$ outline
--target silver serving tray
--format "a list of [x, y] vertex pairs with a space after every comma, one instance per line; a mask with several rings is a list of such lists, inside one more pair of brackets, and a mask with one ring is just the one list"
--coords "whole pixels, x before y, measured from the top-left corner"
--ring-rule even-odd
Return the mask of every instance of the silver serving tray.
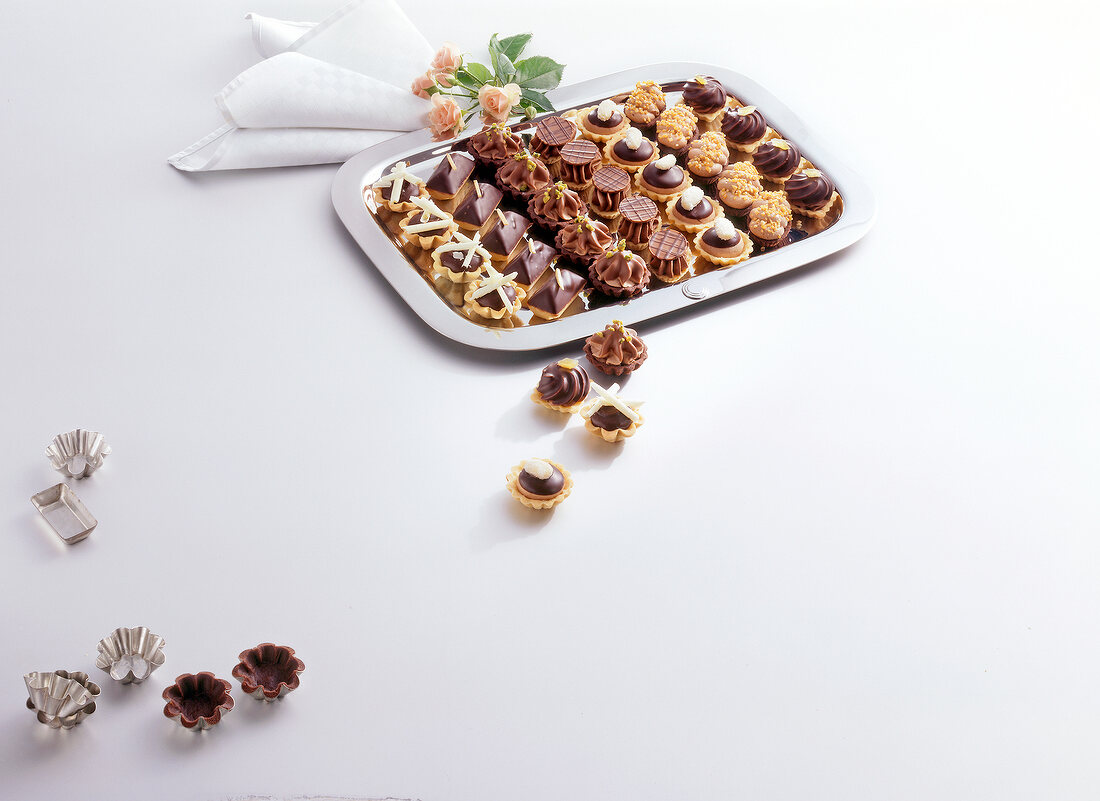
[[794, 113], [755, 81], [728, 69], [706, 64], [683, 62], [642, 66], [560, 88], [548, 94], [559, 111], [589, 105], [609, 96], [629, 92], [637, 81], [648, 79], [662, 82], [689, 79], [698, 74], [712, 75], [742, 102], [759, 106], [771, 126], [796, 143], [804, 155], [832, 178], [844, 203], [840, 218], [825, 230], [774, 251], [757, 255], [740, 265], [699, 275], [627, 302], [601, 306], [549, 322], [513, 328], [483, 325], [466, 317], [442, 297], [406, 257], [364, 203], [363, 188], [375, 181], [396, 161], [422, 162], [433, 158], [432, 164], [452, 149], [454, 142], [434, 143], [428, 130], [409, 132], [366, 149], [346, 162], [338, 171], [332, 187], [332, 202], [339, 217], [366, 255], [410, 307], [433, 329], [452, 340], [478, 348], [508, 351], [539, 350], [582, 339], [616, 319], [630, 325], [703, 302], [793, 270], [834, 253], [858, 241], [871, 228], [875, 215], [874, 199], [867, 184], [828, 149]]

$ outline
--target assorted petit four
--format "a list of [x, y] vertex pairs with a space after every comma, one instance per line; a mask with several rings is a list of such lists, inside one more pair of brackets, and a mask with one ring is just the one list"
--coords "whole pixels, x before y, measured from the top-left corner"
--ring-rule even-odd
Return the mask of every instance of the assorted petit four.
[[727, 93], [722, 83], [713, 78], [698, 75], [683, 85], [682, 95], [683, 103], [690, 107], [698, 118], [705, 121], [712, 121], [722, 114], [726, 106], [727, 100]]
[[669, 201], [666, 208], [666, 215], [670, 225], [680, 230], [692, 233], [703, 230], [718, 217], [723, 215], [720, 205], [706, 196], [702, 189], [697, 186], [691, 186], [675, 199]]
[[411, 202], [417, 207], [401, 220], [399, 227], [409, 241], [427, 250], [433, 249], [447, 241], [458, 227], [451, 215], [441, 209], [427, 197], [414, 197]]
[[775, 247], [786, 243], [792, 226], [792, 209], [783, 192], [779, 191], [764, 191], [760, 195], [748, 213], [748, 230], [755, 242], [762, 247]]
[[650, 282], [650, 274], [644, 259], [627, 248], [625, 241], [620, 240], [614, 247], [606, 250], [591, 262], [589, 268], [589, 279], [596, 288], [605, 294], [615, 297], [624, 297], [631, 298], [642, 294]]
[[549, 116], [538, 121], [530, 140], [530, 147], [532, 151], [540, 156], [546, 165], [552, 169], [557, 165], [561, 148], [567, 143], [577, 138], [578, 128], [572, 121], [560, 116]]
[[577, 115], [579, 125], [580, 135], [595, 142], [606, 143], [619, 132], [629, 126], [629, 122], [623, 112], [623, 108], [610, 99], [606, 99], [596, 106], [586, 109], [581, 109]]
[[588, 205], [591, 212], [605, 219], [613, 219], [619, 215], [619, 205], [628, 193], [632, 184], [630, 175], [620, 167], [608, 165], [598, 168], [593, 175], [590, 200]]
[[665, 109], [660, 115], [656, 124], [656, 135], [657, 141], [666, 151], [678, 156], [683, 156], [687, 151], [690, 142], [696, 138], [698, 131], [698, 121], [696, 115], [687, 105], [681, 103]]
[[578, 411], [590, 392], [590, 379], [585, 369], [576, 359], [565, 358], [547, 366], [542, 372], [537, 385], [530, 396], [534, 402], [553, 410], [568, 413], [574, 413]]
[[760, 174], [750, 162], [737, 162], [730, 165], [720, 174], [717, 184], [718, 197], [725, 206], [734, 214], [740, 216], [747, 214], [752, 205], [763, 190]]
[[752, 156], [752, 162], [762, 177], [767, 180], [779, 183], [785, 182], [789, 178], [800, 168], [802, 160], [800, 151], [797, 146], [787, 140], [778, 137], [769, 140], [757, 147]]
[[766, 120], [756, 107], [751, 105], [737, 106], [730, 105], [726, 109], [719, 127], [729, 146], [743, 152], [753, 153], [756, 149], [766, 138], [768, 134], [768, 126]]
[[515, 282], [521, 286], [528, 288], [536, 283], [557, 256], [557, 251], [551, 246], [541, 241], [525, 238], [523, 243], [503, 270], [507, 273], [516, 273]]
[[654, 200], [664, 203], [679, 195], [691, 185], [691, 178], [685, 170], [677, 164], [675, 156], [670, 154], [662, 157], [645, 166], [642, 170], [635, 174], [635, 185], [639, 192]]
[[476, 167], [475, 160], [468, 154], [453, 152], [445, 155], [426, 182], [425, 187], [429, 195], [438, 200], [449, 200], [454, 198], [466, 184]]
[[372, 187], [376, 202], [395, 212], [407, 212], [416, 208], [411, 200], [420, 195], [424, 184], [424, 180], [409, 171], [407, 162], [401, 161], [392, 166], [388, 172], [374, 183]]
[[686, 157], [688, 170], [694, 182], [706, 186], [712, 186], [717, 180], [719, 175], [729, 162], [730, 154], [722, 134], [714, 131], [709, 131], [704, 133], [690, 144]]
[[546, 165], [528, 150], [523, 150], [501, 164], [496, 173], [498, 186], [508, 195], [514, 199], [525, 202], [533, 193], [541, 191], [552, 183], [550, 172]]
[[533, 315], [544, 320], [553, 320], [560, 317], [589, 285], [585, 278], [574, 272], [554, 267], [551, 275], [532, 293], [527, 297], [526, 305]]
[[493, 167], [499, 167], [508, 159], [517, 154], [523, 147], [523, 139], [505, 124], [495, 123], [484, 128], [469, 138], [467, 145], [468, 149], [478, 162]]
[[644, 80], [637, 83], [634, 89], [627, 98], [624, 108], [624, 115], [636, 126], [643, 129], [652, 129], [658, 117], [666, 109], [666, 98], [663, 89], [653, 80]]
[[506, 477], [506, 486], [514, 498], [529, 508], [540, 510], [550, 509], [568, 497], [573, 487], [572, 475], [561, 465], [549, 459], [527, 459], [512, 468]]
[[468, 230], [478, 230], [487, 223], [499, 205], [503, 197], [501, 190], [491, 183], [484, 183], [475, 179], [472, 183], [472, 189], [455, 209], [453, 213], [454, 220], [461, 229]]
[[602, 372], [610, 375], [619, 376], [630, 373], [639, 368], [648, 356], [648, 349], [635, 330], [625, 327], [621, 321], [615, 319], [602, 330], [591, 335], [585, 342], [584, 351], [589, 361]]
[[687, 238], [679, 231], [669, 228], [663, 228], [651, 236], [648, 249], [649, 267], [655, 277], [666, 283], [674, 283], [684, 278], [692, 269], [694, 261]]
[[488, 265], [486, 275], [480, 276], [473, 281], [464, 295], [464, 308], [469, 312], [490, 319], [499, 319], [516, 314], [520, 309], [527, 292], [515, 282], [516, 273], [501, 274]]
[[457, 283], [467, 283], [475, 280], [483, 273], [491, 258], [490, 253], [483, 247], [479, 232], [475, 232], [474, 237], [469, 237], [459, 232], [455, 232], [452, 239], [436, 248], [431, 255], [434, 269]]
[[612, 139], [606, 148], [606, 153], [609, 163], [620, 167], [630, 173], [635, 173], [649, 163], [658, 157], [657, 148], [654, 142], [646, 138], [638, 128], [628, 127], [619, 135]]
[[606, 389], [592, 381], [591, 387], [596, 395], [583, 404], [579, 412], [585, 422], [586, 430], [610, 443], [617, 442], [634, 435], [644, 420], [638, 410], [643, 403], [639, 401], [628, 401], [618, 396], [619, 384], [614, 384]]
[[651, 236], [660, 227], [660, 217], [657, 204], [651, 199], [642, 195], [631, 195], [623, 200], [619, 205], [619, 220], [616, 234], [632, 249], [641, 250], [647, 247]]
[[531, 225], [530, 221], [522, 215], [514, 211], [501, 211], [498, 207], [495, 211], [492, 223], [486, 230], [482, 239], [484, 247], [489, 253], [494, 261], [504, 262], [508, 260], [527, 232]]
[[743, 262], [752, 254], [752, 243], [750, 238], [741, 234], [727, 218], [719, 218], [707, 229], [698, 233], [695, 239], [695, 246], [700, 258], [718, 266], [727, 267]]
[[590, 217], [586, 214], [580, 214], [560, 228], [556, 236], [556, 247], [562, 257], [579, 265], [586, 267], [603, 254], [612, 245], [613, 236], [605, 224]]
[[594, 142], [587, 139], [578, 139], [564, 145], [560, 151], [560, 159], [558, 165], [559, 178], [570, 188], [576, 190], [586, 189], [590, 185], [595, 170], [601, 162], [601, 154], [599, 148]]
[[528, 212], [531, 219], [537, 224], [554, 233], [570, 221], [587, 212], [587, 207], [577, 192], [569, 188], [563, 182], [557, 182], [547, 187], [543, 192], [534, 194], [528, 202]]
[[798, 171], [785, 182], [784, 189], [787, 198], [793, 210], [802, 215], [818, 218], [825, 217], [838, 196], [832, 181], [819, 170], [811, 167]]

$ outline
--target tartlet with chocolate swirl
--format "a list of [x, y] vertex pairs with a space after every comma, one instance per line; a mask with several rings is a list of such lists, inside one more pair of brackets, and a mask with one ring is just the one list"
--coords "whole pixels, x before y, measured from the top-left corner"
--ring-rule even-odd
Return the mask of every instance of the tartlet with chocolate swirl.
[[508, 159], [520, 152], [523, 148], [523, 139], [506, 125], [499, 123], [493, 123], [469, 138], [467, 142], [467, 149], [479, 163], [492, 167], [499, 167]]
[[768, 135], [769, 130], [766, 120], [756, 107], [751, 105], [737, 106], [732, 105], [726, 108], [720, 124], [720, 129], [729, 146], [743, 152], [752, 153], [764, 142]]
[[765, 142], [756, 149], [752, 156], [753, 164], [763, 178], [774, 183], [783, 183], [793, 175], [802, 165], [803, 160], [800, 151], [797, 146], [785, 139], [777, 137]]
[[605, 224], [590, 217], [586, 214], [581, 214], [561, 228], [556, 235], [556, 247], [563, 258], [583, 267], [590, 265], [611, 247], [614, 238]]
[[641, 257], [628, 249], [625, 242], [619, 241], [614, 247], [605, 251], [591, 262], [589, 268], [589, 280], [597, 290], [613, 297], [633, 298], [642, 294], [650, 282], [650, 274], [645, 262]]
[[587, 212], [587, 207], [578, 193], [559, 181], [550, 185], [540, 193], [535, 193], [528, 202], [528, 212], [531, 219], [538, 225], [552, 233], [556, 232], [577, 217]]
[[576, 359], [565, 358], [547, 366], [543, 369], [537, 385], [532, 392], [531, 399], [536, 403], [551, 410], [570, 414], [578, 411], [590, 392], [591, 383], [587, 372]]
[[832, 207], [838, 196], [832, 181], [820, 171], [814, 168], [806, 168], [796, 173], [784, 183], [784, 188], [787, 199], [794, 211], [805, 216], [816, 218], [824, 218]]
[[711, 122], [723, 113], [727, 102], [727, 94], [724, 86], [716, 78], [697, 75], [692, 80], [685, 83], [682, 92], [683, 103], [690, 107], [699, 119], [707, 122]]
[[510, 197], [518, 201], [526, 202], [532, 194], [542, 191], [553, 182], [548, 167], [528, 150], [522, 150], [505, 161], [496, 171], [497, 185]]

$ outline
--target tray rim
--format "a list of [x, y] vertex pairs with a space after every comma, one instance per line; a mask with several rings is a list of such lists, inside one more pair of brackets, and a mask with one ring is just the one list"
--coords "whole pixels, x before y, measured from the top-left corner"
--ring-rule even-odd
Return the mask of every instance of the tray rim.
[[[366, 257], [405, 302], [432, 329], [451, 340], [480, 349], [517, 352], [546, 349], [583, 339], [616, 319], [630, 325], [693, 306], [799, 268], [844, 249], [862, 238], [872, 228], [876, 213], [875, 199], [867, 183], [822, 143], [792, 110], [753, 79], [724, 67], [698, 62], [663, 62], [630, 68], [565, 86], [548, 93], [555, 107], [567, 107], [628, 90], [639, 80], [672, 81], [684, 75], [707, 74], [718, 78], [737, 98], [767, 110], [768, 119], [786, 136], [794, 140], [809, 159], [828, 173], [844, 200], [844, 212], [830, 228], [785, 248], [754, 257], [740, 266], [696, 276], [658, 292], [648, 293], [624, 305], [613, 304], [548, 323], [511, 329], [481, 326], [456, 313], [408, 263], [363, 205], [362, 188], [366, 180], [377, 179], [384, 167], [403, 157], [433, 150], [447, 152], [455, 141], [434, 142], [426, 129], [399, 135], [359, 152], [340, 167], [332, 183], [331, 198], [336, 213]], [[480, 126], [471, 126], [461, 139], [478, 132]]]

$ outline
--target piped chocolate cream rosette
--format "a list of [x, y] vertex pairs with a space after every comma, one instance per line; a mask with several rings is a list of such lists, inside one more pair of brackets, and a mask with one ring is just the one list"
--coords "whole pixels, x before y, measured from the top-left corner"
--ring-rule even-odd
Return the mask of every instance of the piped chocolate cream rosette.
[[630, 175], [620, 167], [609, 165], [598, 168], [593, 175], [589, 206], [591, 212], [607, 220], [612, 220], [619, 216], [619, 208], [621, 201], [625, 198], [631, 187], [632, 183]]
[[752, 157], [753, 164], [764, 179], [777, 183], [783, 183], [795, 173], [802, 165], [802, 159], [801, 154], [797, 146], [787, 140], [778, 137], [769, 140], [758, 147]]
[[665, 203], [677, 196], [688, 188], [692, 182], [687, 172], [676, 163], [675, 157], [670, 154], [662, 157], [645, 166], [642, 170], [635, 174], [635, 185], [638, 192], [658, 202]]
[[589, 279], [595, 288], [607, 295], [614, 297], [634, 298], [642, 294], [650, 282], [650, 275], [646, 263], [641, 257], [628, 249], [625, 242], [620, 241], [611, 249], [607, 250], [590, 263], [589, 270]]
[[556, 246], [562, 257], [584, 267], [589, 265], [611, 247], [614, 238], [605, 224], [582, 213], [561, 228], [556, 235]]
[[493, 167], [499, 167], [508, 159], [517, 154], [523, 147], [522, 139], [507, 126], [499, 123], [493, 123], [472, 136], [467, 142], [467, 148], [478, 162]]
[[555, 411], [571, 414], [578, 411], [590, 392], [591, 383], [587, 372], [576, 359], [566, 358], [549, 365], [543, 369], [538, 383], [531, 396], [532, 400], [538, 404]]
[[666, 109], [659, 117], [656, 124], [656, 137], [664, 152], [679, 156], [685, 155], [691, 142], [697, 137], [698, 131], [697, 119], [693, 111], [687, 106], [681, 103]]
[[695, 239], [695, 246], [700, 258], [718, 266], [727, 267], [743, 262], [751, 256], [753, 249], [751, 239], [741, 234], [730, 221], [724, 218], [719, 218], [708, 228], [697, 235]]
[[606, 143], [617, 134], [629, 126], [629, 122], [624, 115], [622, 108], [608, 98], [596, 106], [580, 110], [577, 115], [578, 126], [582, 137], [598, 143]]
[[619, 396], [619, 384], [614, 384], [606, 389], [593, 381], [592, 389], [596, 394], [582, 406], [579, 412], [585, 422], [585, 427], [587, 431], [609, 443], [618, 442], [633, 436], [645, 421], [638, 410], [644, 402], [625, 400]]
[[832, 181], [820, 171], [814, 168], [805, 168], [788, 179], [784, 185], [786, 196], [793, 210], [805, 216], [816, 218], [822, 218], [826, 216], [838, 196]]
[[527, 459], [512, 468], [506, 477], [506, 486], [511, 495], [522, 504], [532, 509], [543, 510], [552, 508], [569, 496], [574, 485], [571, 474], [562, 465], [549, 459]]
[[532, 194], [543, 190], [552, 183], [550, 172], [545, 164], [528, 150], [523, 150], [501, 164], [496, 173], [498, 186], [509, 196], [517, 201], [526, 202]]
[[651, 237], [648, 250], [649, 268], [658, 279], [666, 283], [675, 283], [686, 277], [694, 265], [694, 257], [691, 252], [686, 237], [679, 231], [669, 228], [662, 228]]
[[748, 162], [737, 162], [730, 165], [720, 174], [717, 184], [718, 197], [725, 206], [734, 214], [740, 216], [746, 215], [763, 190], [760, 175], [754, 166]]
[[622, 321], [614, 320], [602, 330], [591, 335], [585, 342], [584, 351], [589, 361], [602, 372], [610, 375], [619, 376], [630, 373], [639, 368], [649, 356], [647, 347], [635, 330], [625, 327]]
[[749, 232], [755, 243], [762, 248], [777, 247], [788, 243], [792, 223], [792, 209], [783, 192], [766, 191], [761, 194], [750, 210], [748, 217], [748, 226]]
[[724, 112], [727, 101], [727, 94], [723, 85], [715, 78], [698, 75], [684, 85], [682, 92], [682, 101], [690, 108], [700, 120], [711, 122]]
[[464, 295], [464, 308], [468, 313], [491, 319], [500, 319], [514, 315], [521, 309], [523, 301], [526, 297], [526, 291], [515, 282], [516, 273], [501, 274], [490, 265], [486, 265], [487, 275], [479, 277], [469, 284], [469, 288]]
[[691, 186], [675, 199], [669, 201], [666, 208], [666, 215], [670, 224], [677, 229], [691, 233], [701, 231], [723, 214], [721, 207], [704, 194], [703, 190], [696, 186]]
[[544, 118], [538, 122], [530, 141], [530, 149], [540, 157], [553, 173], [559, 160], [561, 147], [576, 138], [578, 131], [577, 127], [572, 121], [559, 116], [552, 116]]
[[731, 106], [725, 110], [720, 126], [720, 128], [729, 146], [743, 152], [753, 153], [757, 148], [768, 136], [768, 126], [766, 120], [756, 107], [751, 105]]
[[686, 156], [688, 170], [694, 182], [706, 186], [711, 186], [717, 181], [718, 177], [729, 161], [729, 151], [721, 134], [710, 130], [691, 143]]
[[610, 164], [617, 166], [632, 174], [637, 172], [645, 166], [659, 157], [655, 143], [644, 137], [641, 131], [634, 127], [628, 127], [609, 142], [606, 148], [606, 154]]
[[657, 205], [653, 200], [642, 195], [630, 195], [619, 204], [620, 215], [616, 232], [619, 238], [627, 243], [628, 247], [637, 251], [644, 250], [648, 245], [651, 236], [660, 227], [660, 217]]
[[528, 212], [531, 219], [538, 225], [551, 232], [556, 232], [577, 217], [587, 212], [587, 207], [577, 192], [569, 188], [561, 181], [547, 187], [543, 192], [534, 194], [528, 202]]
[[376, 203], [394, 212], [407, 212], [417, 208], [412, 202], [413, 198], [420, 196], [424, 184], [423, 180], [409, 171], [407, 162], [401, 161], [392, 166], [388, 172], [374, 183], [371, 188]]
[[441, 273], [455, 283], [468, 283], [477, 279], [484, 271], [491, 259], [490, 253], [482, 246], [479, 231], [470, 237], [460, 232], [454, 232], [452, 240], [437, 247], [432, 254], [432, 265], [435, 271]]
[[637, 82], [634, 89], [628, 97], [624, 106], [624, 115], [637, 127], [643, 129], [652, 129], [661, 113], [666, 109], [666, 98], [663, 90], [655, 81], [649, 80]]
[[457, 225], [450, 214], [440, 209], [430, 198], [421, 196], [411, 199], [416, 208], [400, 221], [399, 226], [408, 241], [426, 250], [434, 249], [448, 240], [457, 229]]

